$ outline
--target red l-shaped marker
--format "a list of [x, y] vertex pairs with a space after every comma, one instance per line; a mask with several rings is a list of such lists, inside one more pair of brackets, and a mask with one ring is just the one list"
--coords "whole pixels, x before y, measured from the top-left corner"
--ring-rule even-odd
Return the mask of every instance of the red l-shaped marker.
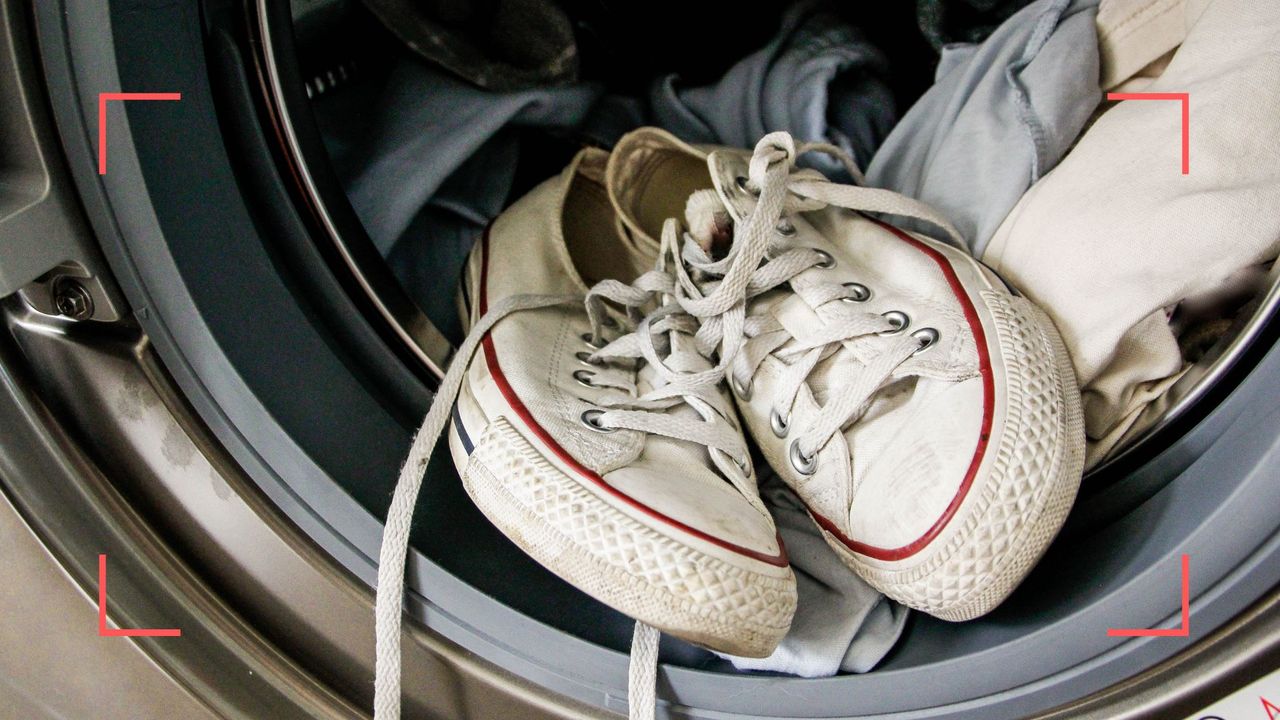
[[181, 99], [181, 93], [99, 93], [98, 106], [98, 175], [106, 175], [107, 141], [106, 126], [107, 120], [106, 110], [108, 101], [117, 100], [121, 101], [136, 100], [176, 101]]
[[1181, 102], [1181, 174], [1185, 175], [1189, 174], [1189, 93], [1183, 92], [1181, 93], [1107, 93], [1107, 100], [1175, 100]]
[[1183, 554], [1181, 560], [1181, 625], [1177, 628], [1147, 629], [1108, 629], [1107, 634], [1114, 637], [1136, 637], [1141, 636], [1172, 637], [1189, 637], [1189, 555]]
[[98, 555], [99, 569], [98, 608], [98, 630], [100, 636], [109, 637], [177, 637], [181, 635], [181, 630], [176, 628], [164, 629], [122, 629], [107, 627], [106, 565], [106, 554]]

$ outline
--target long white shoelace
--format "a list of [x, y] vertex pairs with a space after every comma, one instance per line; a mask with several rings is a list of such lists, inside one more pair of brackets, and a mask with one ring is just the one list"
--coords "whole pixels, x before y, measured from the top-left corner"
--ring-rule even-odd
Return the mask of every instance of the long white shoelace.
[[[629, 285], [615, 281], [600, 282], [587, 293], [585, 304], [592, 323], [592, 344], [600, 348], [588, 359], [598, 369], [589, 378], [592, 385], [612, 391], [596, 401], [604, 411], [593, 420], [602, 427], [631, 429], [701, 444], [714, 454], [721, 453], [740, 468], [750, 467], [744, 438], [711, 417], [722, 402], [717, 390], [732, 355], [711, 366], [705, 359], [715, 347], [702, 353], [705, 360], [695, 361], [683, 347], [689, 345], [678, 338], [694, 331], [698, 324], [679, 304], [695, 285], [681, 267], [674, 221], [668, 221], [663, 233], [661, 264]], [[412, 515], [429, 461], [445, 428], [471, 360], [486, 334], [503, 318], [522, 311], [585, 302], [581, 296], [511, 296], [495, 303], [473, 328], [455, 354], [400, 472], [389, 509], [380, 552], [375, 607], [375, 720], [396, 720], [401, 714], [401, 630], [404, 577]], [[630, 710], [633, 718], [652, 718], [656, 699], [658, 631], [641, 623], [636, 624], [629, 675]], [[605, 344], [604, 329], [610, 323], [604, 308], [608, 302], [623, 309], [635, 330]], [[639, 360], [652, 368], [651, 389], [641, 395], [634, 382], [635, 370], [610, 366]], [[719, 321], [740, 335], [743, 314], [739, 306], [737, 313], [728, 313]], [[685, 402], [702, 417], [702, 421], [665, 413]], [[656, 308], [643, 315], [642, 309], [656, 304]]]

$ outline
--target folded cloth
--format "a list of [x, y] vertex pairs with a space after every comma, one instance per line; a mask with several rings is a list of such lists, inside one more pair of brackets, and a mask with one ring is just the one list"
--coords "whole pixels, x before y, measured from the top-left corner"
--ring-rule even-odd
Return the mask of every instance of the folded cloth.
[[1100, 59], [1100, 88], [1109, 91], [1139, 91], [1163, 70], [1172, 52], [1182, 41], [1186, 33], [1186, 0], [1100, 0], [1096, 21]]
[[501, 131], [486, 142], [452, 174], [444, 180], [436, 193], [411, 221], [398, 241], [393, 244], [385, 259], [402, 286], [436, 328], [451, 342], [460, 343], [464, 335], [454, 300], [453, 292], [472, 246], [487, 224], [502, 211], [507, 199], [507, 190], [512, 186], [520, 143], [512, 131]]
[[[1100, 101], [1095, 15], [1098, 0], [1036, 0], [1005, 22], [981, 45], [948, 46], [943, 52], [935, 83], [906, 114], [874, 156], [867, 172], [867, 184], [887, 188], [932, 204], [955, 224], [975, 254], [980, 254], [1002, 220], [1029, 186], [1050, 170], [1072, 144]], [[915, 230], [929, 230], [910, 221], [903, 223]]]
[[797, 580], [798, 604], [791, 628], [772, 655], [761, 659], [726, 656], [737, 669], [786, 673], [807, 677], [826, 677], [840, 672], [859, 673], [870, 671], [892, 648], [903, 631], [908, 614], [907, 608], [889, 600], [848, 569], [828, 545], [796, 496], [775, 476], [762, 481], [761, 497], [769, 507], [786, 548]]
[[[649, 97], [654, 123], [688, 142], [748, 148], [770, 131], [787, 130], [798, 140], [828, 142], [843, 148], [863, 166], [892, 126], [897, 114], [892, 93], [886, 83], [888, 72], [886, 57], [860, 32], [811, 2], [792, 9], [784, 18], [782, 28], [769, 44], [735, 64], [718, 82], [704, 87], [682, 88], [676, 75], [663, 76], [653, 86]], [[846, 171], [835, 161], [825, 156], [808, 158], [816, 168], [840, 178]]]
[[[446, 179], [500, 130], [511, 127], [555, 129], [584, 127], [603, 94], [602, 86], [585, 84], [502, 93], [484, 91], [414, 58], [405, 58], [391, 71], [364, 146], [350, 156], [361, 160], [344, 180], [350, 201], [378, 249], [385, 256]], [[502, 207], [510, 191], [510, 171], [516, 162], [513, 154], [505, 167], [489, 167], [497, 176], [472, 184], [472, 207]]]
[[959, 43], [978, 43], [983, 41], [1004, 21], [1032, 0], [916, 0], [917, 23], [921, 31], [935, 50], [941, 51], [944, 46]]
[[1147, 411], [1187, 367], [1168, 321], [1173, 307], [1183, 301], [1213, 294], [1247, 269], [1276, 258], [1280, 244], [1280, 118], [1280, 55], [1274, 50], [1280, 33], [1280, 6], [1268, 0], [1189, 0], [1185, 7], [1186, 37], [1163, 73], [1146, 91], [1189, 94], [1189, 175], [1180, 174], [1182, 117], [1177, 101], [1124, 101], [1104, 112], [1054, 171], [1033, 186], [997, 231], [983, 258], [1052, 316], [1070, 352], [1083, 392], [1089, 463], [1094, 464], [1120, 443], [1157, 419]]

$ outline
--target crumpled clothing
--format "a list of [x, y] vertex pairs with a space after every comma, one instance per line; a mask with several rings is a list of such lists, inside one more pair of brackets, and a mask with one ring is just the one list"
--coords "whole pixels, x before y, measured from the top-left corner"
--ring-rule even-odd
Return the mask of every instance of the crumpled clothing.
[[[502, 93], [487, 92], [415, 59], [404, 59], [391, 71], [366, 146], [352, 156], [365, 159], [364, 163], [349, 170], [350, 176], [344, 179], [350, 201], [380, 252], [385, 256], [450, 175], [504, 128], [570, 129], [588, 134], [592, 113], [604, 93], [601, 85], [585, 84]], [[470, 187], [472, 207], [503, 206], [511, 189], [508, 175], [516, 163], [516, 155], [508, 155], [501, 166], [490, 165], [495, 177], [482, 177]], [[601, 130], [610, 142], [621, 134]]]
[[[777, 36], [766, 46], [738, 62], [718, 82], [704, 87], [681, 88], [677, 76], [664, 76], [653, 85], [649, 100], [655, 123], [688, 142], [750, 148], [766, 133], [785, 129], [799, 141], [825, 141], [839, 146], [864, 167], [897, 118], [893, 95], [886, 82], [888, 71], [886, 58], [860, 30], [850, 26], [812, 2], [789, 11]], [[846, 174], [838, 162], [824, 156], [805, 157], [813, 166], [838, 178]]]
[[487, 141], [457, 170], [442, 182], [439, 190], [411, 221], [386, 257], [387, 263], [410, 297], [445, 338], [457, 344], [464, 336], [455, 303], [453, 289], [459, 282], [466, 259], [476, 239], [488, 223], [502, 211], [515, 176], [515, 163], [519, 150], [518, 139], [509, 131], [503, 131]]
[[[947, 46], [939, 63], [936, 83], [906, 114], [874, 156], [867, 172], [868, 185], [887, 188], [929, 203], [951, 219], [975, 255], [980, 255], [1001, 222], [1026, 190], [1055, 166], [1078, 136], [1101, 99], [1095, 18], [1098, 0], [1036, 0], [1005, 22], [981, 45]], [[911, 230], [930, 231], [919, 222], [903, 221]]]
[[1252, 0], [1186, 0], [1183, 18], [1188, 32], [1163, 73], [1146, 87], [1146, 91], [1189, 94], [1189, 173], [1181, 174], [1181, 115], [1179, 101], [1122, 101], [1105, 111], [1053, 172], [1034, 185], [999, 228], [983, 259], [1050, 314], [1067, 345], [1082, 391], [1089, 466], [1159, 419], [1168, 389], [1189, 368], [1170, 323], [1175, 305], [1190, 308], [1255, 274], [1280, 252], [1280, 138], [1280, 61], [1274, 42], [1280, 35], [1280, 5]]

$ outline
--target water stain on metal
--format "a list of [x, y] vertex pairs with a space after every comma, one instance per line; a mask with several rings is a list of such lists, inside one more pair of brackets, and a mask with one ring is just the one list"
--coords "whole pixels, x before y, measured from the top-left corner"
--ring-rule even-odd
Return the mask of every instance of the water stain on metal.
[[178, 425], [169, 425], [162, 441], [161, 451], [165, 458], [176, 466], [185, 468], [189, 466], [195, 454], [196, 450], [190, 439], [186, 435]]
[[229, 500], [232, 494], [232, 490], [228, 484], [218, 472], [210, 466], [209, 471], [209, 475], [213, 490], [216, 496], [222, 500]]
[[116, 411], [121, 417], [135, 422], [143, 419], [144, 411], [149, 404], [147, 394], [148, 389], [144, 384], [133, 382], [128, 382], [120, 386], [115, 405]]

